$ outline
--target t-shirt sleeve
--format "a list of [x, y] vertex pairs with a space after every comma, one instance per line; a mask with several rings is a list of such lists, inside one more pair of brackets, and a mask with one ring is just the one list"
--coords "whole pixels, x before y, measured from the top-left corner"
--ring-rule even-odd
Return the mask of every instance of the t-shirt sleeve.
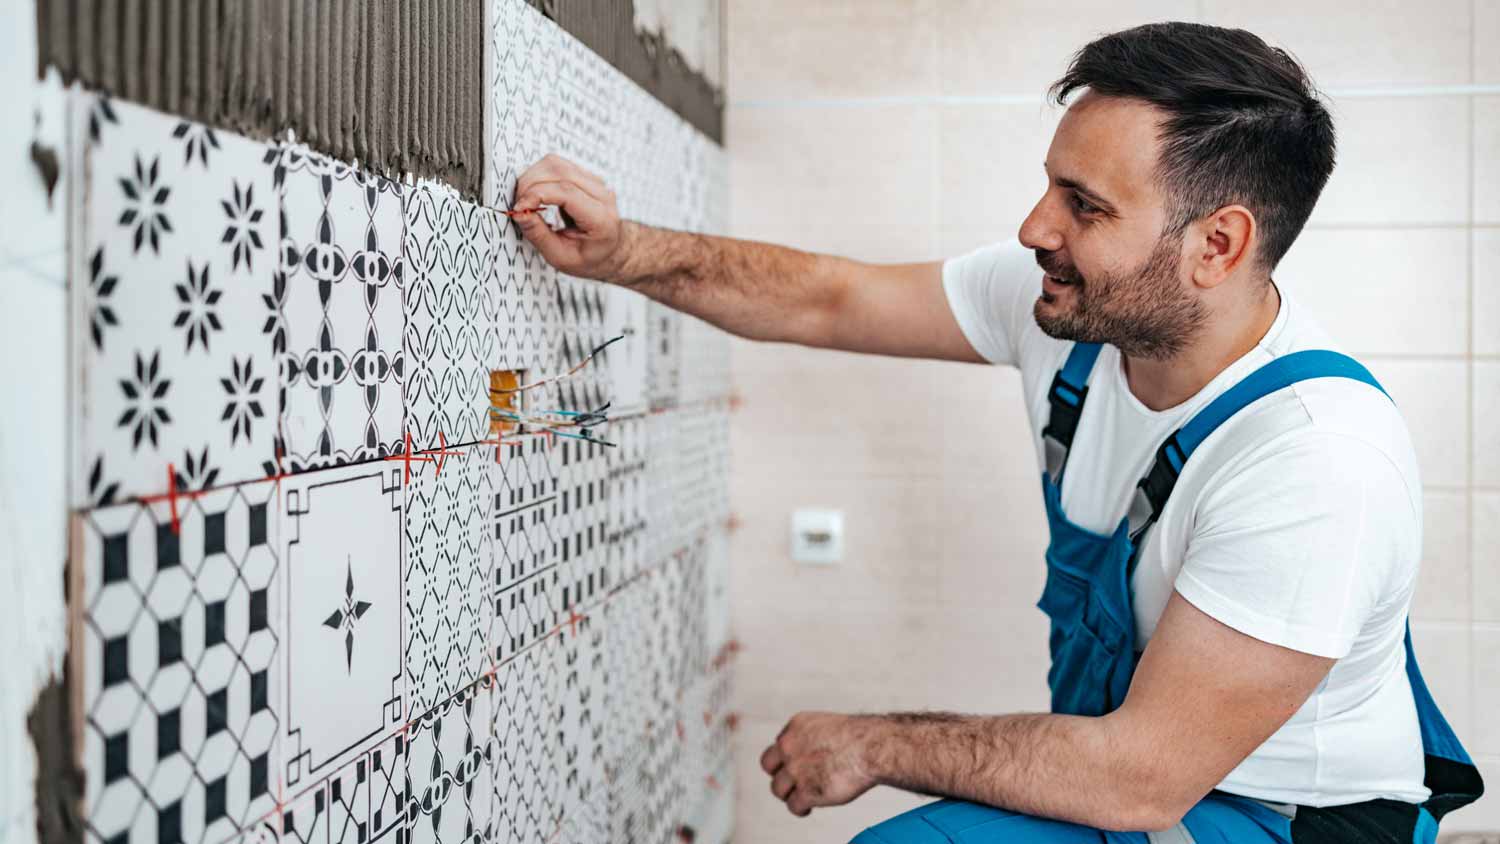
[[1041, 272], [1031, 253], [1014, 240], [984, 247], [947, 261], [943, 265], [943, 282], [949, 305], [963, 333], [980, 356], [995, 364], [1018, 365], [1021, 334], [1031, 316], [1031, 305], [1040, 287]]
[[1324, 432], [1292, 433], [1232, 467], [1201, 496], [1183, 564], [1173, 586], [1192, 605], [1224, 624], [1260, 640], [1302, 652], [1335, 659], [1347, 656], [1360, 630], [1378, 604], [1391, 599], [1391, 588], [1410, 588], [1421, 543], [1420, 520], [1399, 469], [1377, 447], [1352, 436]]

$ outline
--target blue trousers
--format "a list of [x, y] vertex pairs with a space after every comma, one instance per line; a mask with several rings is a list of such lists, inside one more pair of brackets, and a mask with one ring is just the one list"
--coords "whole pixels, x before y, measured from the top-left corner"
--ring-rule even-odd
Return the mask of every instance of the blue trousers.
[[[1144, 832], [1113, 832], [1086, 827], [1069, 822], [1040, 818], [963, 801], [940, 800], [891, 818], [858, 834], [850, 844], [1150, 844], [1152, 837]], [[1243, 798], [1208, 796], [1188, 813], [1175, 836], [1164, 836], [1159, 840], [1191, 842], [1195, 844], [1291, 844], [1289, 820], [1263, 805]]]

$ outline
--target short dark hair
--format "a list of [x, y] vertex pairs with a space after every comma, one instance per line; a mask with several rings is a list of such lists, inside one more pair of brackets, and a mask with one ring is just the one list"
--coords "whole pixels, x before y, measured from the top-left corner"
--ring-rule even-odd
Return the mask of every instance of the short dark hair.
[[1075, 90], [1088, 88], [1102, 95], [1139, 99], [1167, 113], [1160, 128], [1161, 152], [1156, 175], [1169, 199], [1169, 232], [1180, 232], [1187, 224], [1227, 204], [1243, 204], [1255, 215], [1262, 235], [1258, 258], [1267, 272], [1275, 267], [1301, 232], [1336, 162], [1334, 123], [1309, 75], [1293, 56], [1247, 31], [1185, 22], [1165, 22], [1139, 26], [1099, 37], [1074, 55], [1064, 76], [1052, 85], [1048, 95], [1061, 106]]

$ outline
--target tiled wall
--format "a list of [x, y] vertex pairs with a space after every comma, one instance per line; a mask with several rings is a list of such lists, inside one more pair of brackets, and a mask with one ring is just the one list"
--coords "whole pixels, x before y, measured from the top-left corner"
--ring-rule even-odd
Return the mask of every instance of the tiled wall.
[[[1339, 166], [1309, 226], [1276, 274], [1346, 345], [1368, 362], [1401, 404], [1416, 439], [1426, 490], [1426, 555], [1413, 625], [1430, 683], [1493, 784], [1500, 779], [1500, 520], [1500, 163], [1500, 1], [1438, 0], [1429, 3], [1277, 0], [1248, 5], [1209, 0], [1116, 3], [1093, 0], [847, 0], [808, 7], [788, 0], [741, 0], [728, 9], [732, 233], [876, 261], [934, 260], [1009, 237], [1044, 188], [1041, 162], [1059, 113], [1041, 105], [1041, 92], [1063, 69], [1068, 56], [1098, 33], [1153, 20], [1184, 19], [1246, 27], [1294, 51], [1332, 97], [1340, 138]], [[733, 420], [736, 625], [745, 647], [737, 686], [745, 719], [738, 752], [740, 841], [837, 840], [922, 799], [880, 789], [851, 805], [796, 820], [772, 796], [755, 760], [790, 715], [799, 709], [875, 710], [917, 706], [996, 712], [1045, 708], [1045, 623], [1033, 604], [1042, 587], [1045, 532], [1018, 380], [1012, 371], [954, 364], [870, 358], [740, 342], [734, 347], [734, 376], [744, 404]], [[788, 512], [799, 505], [845, 509], [848, 556], [835, 568], [799, 568], [788, 556]], [[1443, 830], [1500, 829], [1500, 796], [1453, 815]]]
[[[259, 140], [78, 87], [36, 83], [30, 2], [0, 12], [0, 90], [12, 113], [0, 128], [0, 308], [12, 321], [0, 335], [7, 368], [0, 390], [0, 650], [11, 656], [0, 691], [0, 842], [61, 841], [61, 817], [88, 841], [520, 841], [727, 840], [733, 822], [727, 545], [728, 344], [725, 335], [624, 290], [560, 274], [505, 219], [518, 174], [552, 149], [588, 164], [616, 191], [625, 214], [656, 226], [723, 232], [728, 164], [720, 147], [521, 0], [486, 0], [486, 205], [469, 202], [438, 181], [386, 178], [286, 139]], [[560, 429], [491, 429], [491, 370], [523, 370], [522, 412], [555, 417], [608, 407], [609, 424]], [[69, 687], [54, 691], [66, 659]]]

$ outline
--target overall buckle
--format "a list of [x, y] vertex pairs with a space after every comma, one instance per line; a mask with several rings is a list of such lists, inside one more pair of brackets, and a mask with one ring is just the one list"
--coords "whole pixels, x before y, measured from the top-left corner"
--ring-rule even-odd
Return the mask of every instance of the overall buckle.
[[1175, 432], [1160, 447], [1149, 471], [1138, 483], [1128, 513], [1131, 538], [1136, 541], [1159, 517], [1176, 483], [1186, 458]]
[[1087, 386], [1074, 387], [1062, 378], [1062, 372], [1057, 372], [1048, 391], [1049, 415], [1047, 424], [1042, 431], [1044, 458], [1047, 472], [1054, 482], [1058, 482], [1077, 429], [1088, 390]]

